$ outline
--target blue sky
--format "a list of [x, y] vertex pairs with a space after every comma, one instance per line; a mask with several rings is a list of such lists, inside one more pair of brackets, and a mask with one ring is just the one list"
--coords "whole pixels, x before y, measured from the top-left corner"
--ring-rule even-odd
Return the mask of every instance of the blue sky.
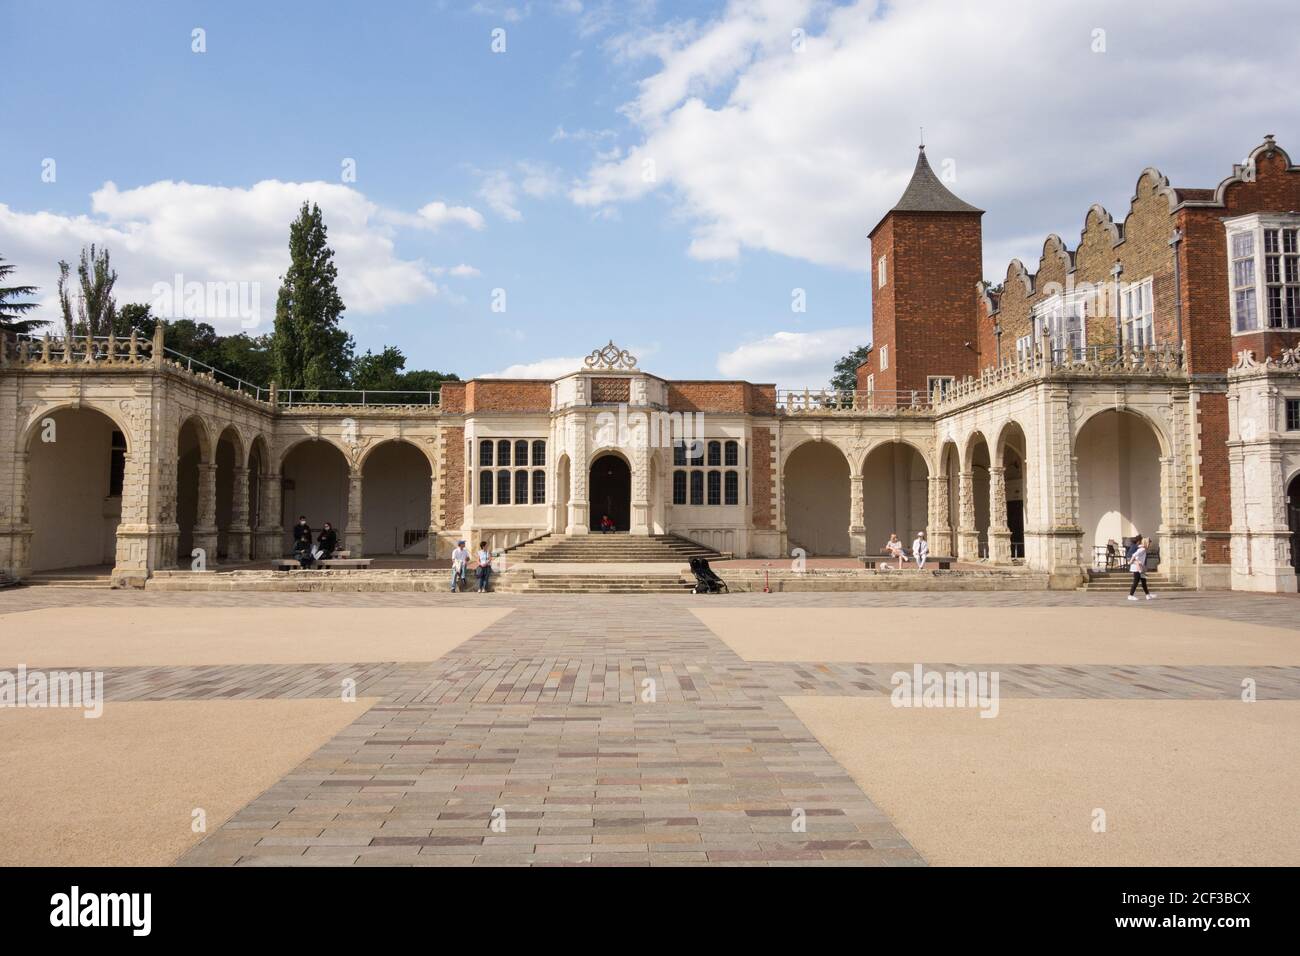
[[[0, 251], [49, 296], [56, 263], [92, 240], [108, 244], [118, 265], [120, 301], [150, 300], [155, 283], [173, 279], [260, 284], [260, 331], [269, 328], [291, 212], [304, 197], [320, 201], [337, 253], [349, 327], [362, 349], [398, 344], [414, 366], [471, 374], [548, 374], [610, 339], [639, 352], [646, 369], [670, 377], [736, 376], [797, 386], [822, 384], [835, 357], [870, 338], [866, 234], [901, 191], [914, 161], [918, 125], [926, 125], [932, 163], [952, 159], [954, 191], [985, 209], [986, 271], [996, 281], [1013, 254], [1035, 267], [1044, 235], [1056, 230], [1073, 246], [1088, 205], [1100, 200], [1120, 219], [1139, 171], [1156, 164], [1178, 185], [1213, 185], [1269, 131], [1298, 156], [1296, 70], [1256, 73], [1252, 61], [1296, 62], [1297, 15], [1287, 3], [1247, 3], [1279, 26], [1268, 34], [1231, 22], [1210, 28], [1216, 4], [1035, 4], [990, 0], [978, 10], [937, 0], [829, 4], [803, 0], [678, 4], [644, 2], [388, 3], [77, 3], [0, 0], [5, 135], [0, 146]], [[1024, 27], [1016, 56], [991, 57], [988, 45], [1015, 39]], [[1118, 112], [1117, 90], [1166, 89], [1164, 96], [1128, 97]], [[794, 290], [804, 289], [806, 312], [791, 311]], [[505, 52], [492, 52], [493, 30], [504, 29]], [[192, 51], [194, 29], [203, 29], [206, 52]], [[495, 289], [505, 290], [505, 312], [492, 311]], [[340, 180], [347, 159], [355, 160], [355, 182]], [[213, 322], [233, 332], [238, 318]]]

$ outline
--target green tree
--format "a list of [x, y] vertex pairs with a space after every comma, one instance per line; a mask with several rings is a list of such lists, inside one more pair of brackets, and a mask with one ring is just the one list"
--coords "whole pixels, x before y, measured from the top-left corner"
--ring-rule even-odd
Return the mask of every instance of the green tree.
[[387, 346], [377, 355], [368, 350], [354, 361], [351, 372], [351, 386], [355, 389], [396, 391], [400, 389], [406, 358], [397, 347]]
[[327, 244], [327, 231], [318, 205], [304, 203], [297, 218], [290, 226], [290, 265], [282, 280], [277, 299], [273, 343], [275, 376], [281, 387], [317, 389], [338, 388], [346, 383], [353, 356], [353, 340], [338, 324], [345, 307], [336, 287], [337, 270], [332, 260], [334, 254]]
[[79, 294], [76, 301], [75, 316], [72, 300], [70, 266], [66, 261], [59, 261], [60, 275], [57, 286], [57, 291], [64, 323], [65, 334], [70, 338], [74, 335], [107, 336], [114, 327], [116, 307], [112, 292], [118, 274], [111, 267], [109, 251], [92, 244], [82, 249], [77, 270]]
[[140, 338], [151, 339], [158, 320], [152, 314], [150, 304], [129, 303], [119, 307], [113, 321], [113, 331], [115, 336], [119, 338], [128, 338], [134, 330]]
[[866, 361], [872, 349], [872, 345], [868, 344], [855, 349], [844, 356], [835, 364], [831, 385], [836, 390], [857, 390], [857, 379], [856, 370], [862, 363]]
[[24, 318], [26, 314], [37, 307], [38, 303], [18, 300], [36, 294], [37, 288], [33, 286], [4, 286], [3, 284], [14, 271], [15, 266], [6, 264], [4, 259], [0, 256], [0, 331], [14, 334], [31, 332], [37, 328], [48, 324], [48, 321]]

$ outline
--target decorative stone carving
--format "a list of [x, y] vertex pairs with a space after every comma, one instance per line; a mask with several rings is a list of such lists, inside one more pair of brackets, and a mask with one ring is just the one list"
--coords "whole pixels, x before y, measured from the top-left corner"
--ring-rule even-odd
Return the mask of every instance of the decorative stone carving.
[[636, 368], [637, 360], [628, 350], [618, 348], [611, 339], [606, 346], [594, 349], [592, 353], [584, 359], [585, 366], [590, 369], [621, 369], [628, 370]]

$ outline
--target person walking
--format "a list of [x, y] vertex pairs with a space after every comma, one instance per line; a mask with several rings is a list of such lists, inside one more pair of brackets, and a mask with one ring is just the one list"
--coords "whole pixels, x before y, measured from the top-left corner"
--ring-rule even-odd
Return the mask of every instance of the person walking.
[[458, 540], [451, 556], [452, 564], [451, 593], [457, 593], [464, 585], [468, 562], [470, 557], [465, 540]]
[[913, 556], [919, 570], [923, 571], [928, 558], [928, 543], [924, 531], [918, 531], [912, 545]]
[[1139, 582], [1148, 601], [1156, 596], [1150, 593], [1145, 574], [1147, 557], [1150, 540], [1144, 538], [1135, 540], [1137, 545], [1130, 558], [1129, 569], [1132, 573], [1132, 581], [1128, 600], [1133, 601], [1138, 600], [1135, 593]]
[[486, 541], [481, 541], [479, 547], [477, 559], [478, 559], [477, 575], [478, 585], [478, 593], [488, 593], [492, 568], [492, 555], [487, 549]]

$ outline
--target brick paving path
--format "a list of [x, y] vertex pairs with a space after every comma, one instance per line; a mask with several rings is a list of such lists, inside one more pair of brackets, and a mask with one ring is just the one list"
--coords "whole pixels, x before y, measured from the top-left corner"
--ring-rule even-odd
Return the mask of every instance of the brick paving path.
[[[0, 614], [47, 606], [437, 606], [485, 602], [517, 609], [439, 660], [425, 663], [117, 667], [104, 670], [109, 700], [338, 697], [345, 680], [379, 703], [181, 858], [185, 865], [318, 865], [607, 864], [630, 865], [919, 865], [924, 861], [779, 698], [798, 694], [877, 695], [889, 693], [889, 675], [914, 663], [747, 663], [689, 613], [703, 601], [728, 606], [1095, 606], [1115, 604], [1115, 597], [1074, 593], [807, 594], [695, 596], [521, 596], [517, 595], [132, 593], [85, 590], [20, 589], [0, 593]], [[1020, 697], [1224, 699], [1240, 695], [1241, 667], [1000, 665], [1002, 695]], [[1224, 594], [1171, 595], [1157, 610], [1300, 628], [1295, 599]], [[1260, 698], [1300, 699], [1300, 667], [1250, 667]]]

